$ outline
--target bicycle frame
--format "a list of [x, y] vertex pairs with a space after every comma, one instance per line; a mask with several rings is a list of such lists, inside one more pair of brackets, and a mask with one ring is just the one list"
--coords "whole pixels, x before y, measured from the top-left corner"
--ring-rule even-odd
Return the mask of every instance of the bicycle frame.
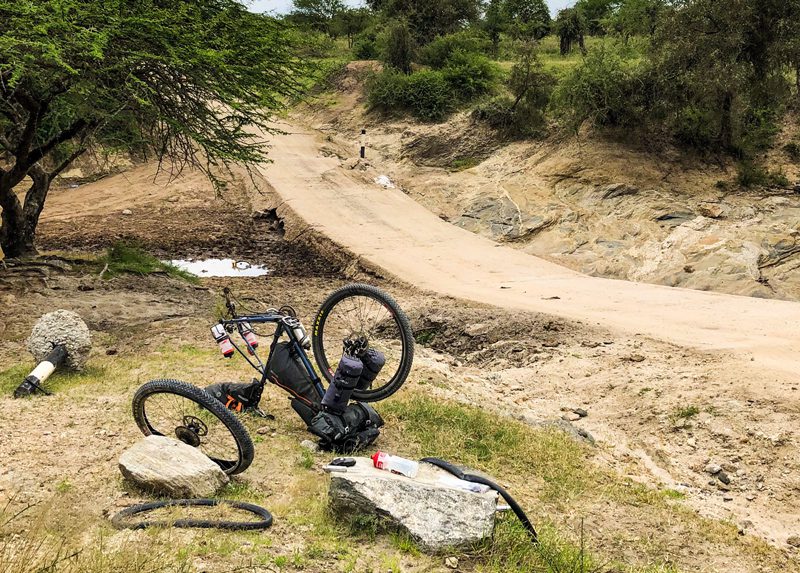
[[[228, 329], [230, 327], [236, 330], [239, 334], [248, 352], [243, 351], [231, 336], [231, 342], [235, 349], [261, 376], [260, 383], [263, 387], [267, 381], [274, 348], [284, 334], [288, 337], [310, 377], [314, 387], [321, 400], [326, 390], [320, 378], [313, 367], [307, 354], [294, 332], [292, 323], [298, 319], [291, 316], [277, 312], [266, 312], [268, 313], [241, 316], [231, 319], [222, 319], [219, 323]], [[273, 323], [277, 326], [270, 346], [266, 363], [262, 362], [257, 353], [256, 349], [251, 346], [243, 336], [244, 323], [255, 324]], [[251, 355], [256, 361], [251, 360]]]

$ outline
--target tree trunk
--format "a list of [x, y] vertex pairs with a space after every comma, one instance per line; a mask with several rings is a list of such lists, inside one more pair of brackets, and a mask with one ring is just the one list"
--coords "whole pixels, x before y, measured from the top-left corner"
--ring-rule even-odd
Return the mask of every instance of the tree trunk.
[[35, 167], [30, 173], [32, 184], [26, 195], [24, 207], [20, 202], [7, 177], [0, 178], [0, 206], [2, 210], [0, 230], [0, 248], [6, 258], [27, 258], [36, 256], [38, 252], [35, 247], [35, 234], [41, 212], [49, 189], [51, 178], [42, 169]]
[[733, 95], [731, 92], [726, 92], [723, 97], [721, 109], [722, 113], [719, 137], [721, 146], [727, 150], [731, 150], [733, 147], [733, 127], [732, 123]]

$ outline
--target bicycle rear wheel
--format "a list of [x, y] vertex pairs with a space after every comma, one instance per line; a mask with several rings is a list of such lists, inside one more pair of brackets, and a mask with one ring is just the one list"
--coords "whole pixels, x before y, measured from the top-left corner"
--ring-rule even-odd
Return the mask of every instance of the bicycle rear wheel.
[[253, 443], [246, 429], [234, 414], [207, 392], [200, 388], [178, 380], [160, 379], [145, 383], [134, 395], [132, 406], [134, 419], [144, 435], [155, 435], [171, 437], [198, 448], [220, 467], [225, 473], [231, 475], [241, 473], [251, 464], [254, 456]]
[[312, 345], [315, 359], [324, 377], [330, 382], [343, 352], [344, 341], [353, 340], [364, 337], [368, 346], [382, 352], [387, 360], [384, 367], [369, 388], [354, 391], [353, 399], [365, 402], [379, 401], [395, 393], [405, 382], [412, 366], [414, 351], [413, 333], [408, 318], [391, 296], [374, 286], [363, 284], [351, 284], [337, 290], [324, 301], [315, 318], [312, 336]]

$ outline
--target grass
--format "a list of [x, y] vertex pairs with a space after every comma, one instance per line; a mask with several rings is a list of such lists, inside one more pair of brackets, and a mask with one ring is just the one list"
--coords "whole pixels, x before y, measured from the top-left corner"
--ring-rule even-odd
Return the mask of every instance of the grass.
[[[711, 547], [722, 550], [736, 546], [737, 554], [759, 554], [767, 564], [777, 564], [774, 550], [741, 536], [731, 524], [704, 519], [682, 504], [682, 492], [635, 483], [595, 464], [596, 450], [555, 430], [533, 428], [478, 408], [435, 398], [419, 390], [406, 390], [378, 407], [387, 424], [378, 447], [412, 458], [434, 455], [494, 474], [526, 509], [540, 532], [541, 543], [535, 547], [510, 512], [501, 515], [492, 540], [456, 553], [465, 569], [493, 573], [583, 573], [597, 570], [648, 573], [678, 571], [671, 562], [677, 540], [692, 539], [691, 556]], [[75, 525], [83, 530], [63, 533], [57, 524], [73, 522], [48, 509], [50, 524], [46, 527], [27, 527], [24, 539], [14, 538], [14, 548], [2, 547], [11, 538], [0, 528], [0, 562], [22, 544], [30, 544], [29, 552], [46, 551], [49, 556], [78, 554], [75, 564], [65, 560], [50, 568], [42, 556], [32, 555], [26, 565], [15, 564], [10, 573], [101, 571], [136, 573], [147, 571], [184, 572], [200, 557], [210, 571], [278, 567], [282, 570], [363, 571], [365, 561], [383, 570], [429, 570], [441, 566], [442, 557], [425, 556], [409, 536], [396, 532], [383, 536], [381, 521], [364, 516], [344, 525], [327, 507], [327, 479], [312, 468], [332, 455], [301, 450], [297, 444], [305, 435], [301, 424], [283, 401], [274, 404], [276, 435], [258, 447], [253, 467], [242, 477], [236, 478], [220, 493], [220, 497], [253, 501], [271, 509], [279, 526], [263, 533], [147, 531], [134, 546], [121, 545], [101, 556], [95, 552], [109, 532], [102, 519]], [[63, 388], [60, 398], [90, 407], [99, 396], [129, 392], [148, 379], [176, 373], [193, 383], [207, 383], [209, 376], [238, 376], [230, 362], [221, 360], [212, 347], [207, 352], [187, 344], [173, 348], [157, 345], [158, 357], [127, 356], [99, 357], [92, 360], [93, 369]], [[86, 485], [71, 475], [53, 487], [53, 503], [74, 514], [74, 504], [87, 497]], [[243, 422], [253, 431], [263, 422], [244, 416]], [[128, 416], [128, 400], [118, 403], [119, 416]], [[0, 374], [0, 381], [18, 376], [12, 368]], [[118, 491], [118, 486], [105, 484], [101, 496]], [[631, 530], [647, 539], [630, 540]], [[275, 485], [276, 474], [284, 478]]]
[[466, 170], [476, 166], [480, 164], [481, 160], [475, 157], [464, 157], [453, 160], [449, 168], [449, 170], [455, 172]]
[[170, 277], [184, 280], [191, 283], [199, 283], [198, 277], [171, 264], [160, 260], [145, 251], [134, 243], [118, 242], [113, 245], [106, 251], [105, 255], [97, 260], [97, 264], [102, 265], [101, 278], [110, 278], [125, 274], [147, 275], [152, 274], [164, 274]]
[[671, 418], [674, 420], [689, 420], [697, 416], [700, 412], [699, 406], [691, 405], [679, 407], [673, 411]]

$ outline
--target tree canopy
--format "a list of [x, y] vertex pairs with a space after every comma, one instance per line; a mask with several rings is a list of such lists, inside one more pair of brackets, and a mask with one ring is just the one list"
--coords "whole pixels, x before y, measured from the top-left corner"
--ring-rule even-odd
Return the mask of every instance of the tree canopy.
[[[34, 254], [34, 232], [52, 179], [89, 148], [100, 145], [109, 150], [153, 155], [178, 169], [191, 164], [213, 177], [217, 168], [234, 162], [251, 163], [264, 160], [266, 147], [253, 129], [269, 130], [270, 111], [282, 108], [287, 97], [299, 92], [298, 63], [293, 54], [292, 43], [281, 24], [268, 17], [249, 13], [244, 6], [233, 0], [0, 0], [0, 206], [2, 210], [0, 245], [8, 258]], [[13, 190], [27, 180], [30, 186], [23, 200]]]

